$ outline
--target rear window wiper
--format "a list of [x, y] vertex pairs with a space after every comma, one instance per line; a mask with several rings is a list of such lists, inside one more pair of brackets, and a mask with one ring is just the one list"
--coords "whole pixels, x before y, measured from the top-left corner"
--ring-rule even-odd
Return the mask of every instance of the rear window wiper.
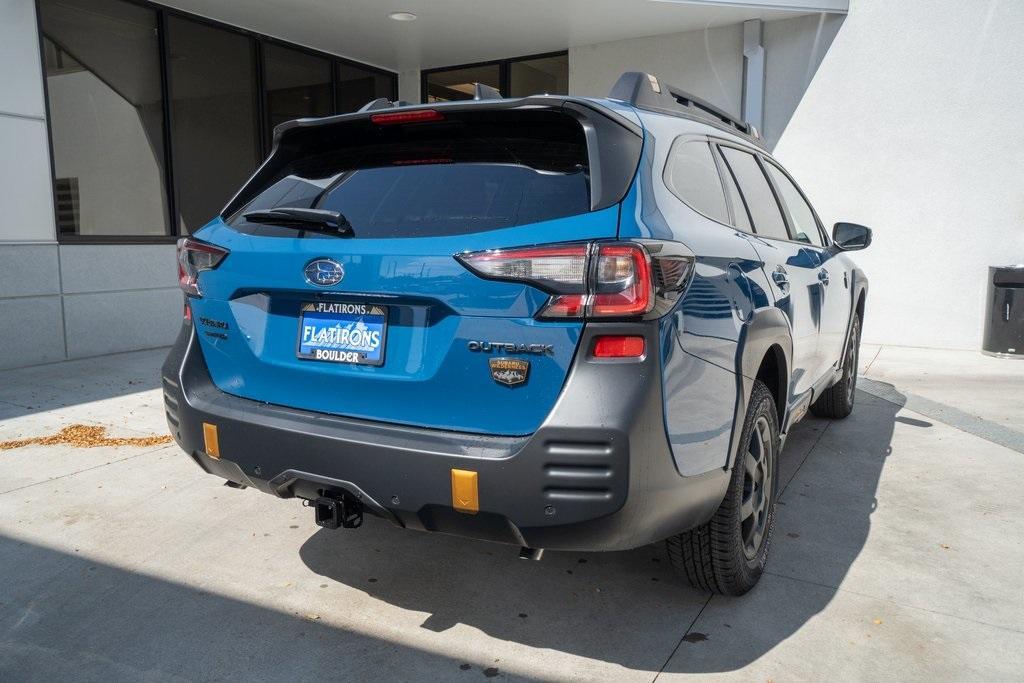
[[264, 223], [300, 229], [305, 229], [312, 227], [321, 231], [346, 236], [354, 236], [354, 231], [352, 225], [344, 215], [336, 211], [316, 209], [285, 207], [271, 209], [250, 211], [241, 216], [247, 221], [257, 223]]

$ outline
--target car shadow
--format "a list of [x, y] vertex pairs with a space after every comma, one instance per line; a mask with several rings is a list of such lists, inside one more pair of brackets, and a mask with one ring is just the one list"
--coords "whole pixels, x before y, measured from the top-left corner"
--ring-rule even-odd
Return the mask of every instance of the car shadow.
[[[461, 623], [478, 629], [495, 638], [618, 664], [629, 669], [649, 671], [669, 670], [705, 673], [734, 671], [761, 657], [790, 636], [826, 607], [866, 542], [876, 504], [875, 492], [888, 455], [899, 405], [859, 392], [854, 414], [842, 422], [809, 418], [793, 429], [780, 462], [780, 503], [769, 571], [755, 590], [740, 598], [726, 598], [691, 589], [677, 580], [660, 545], [613, 553], [548, 552], [540, 562], [516, 560], [517, 548], [441, 535], [406, 531], [372, 518], [359, 533], [319, 530], [300, 549], [302, 561], [316, 574], [359, 589], [390, 604], [425, 615], [420, 627], [441, 632]], [[729, 622], [757, 624], [755, 632], [746, 634]], [[789, 584], [813, 581], [813, 591]], [[712, 614], [716, 630], [704, 623], [704, 616]]]
[[312, 680], [331, 675], [358, 680], [422, 680], [418, 672], [428, 671], [436, 679], [463, 675], [468, 664], [447, 654], [307, 618], [301, 614], [259, 604], [256, 594], [248, 601], [91, 559], [75, 551], [51, 548], [0, 534], [0, 575], [3, 579], [0, 603], [0, 681], [184, 681], [233, 680], [249, 681]]

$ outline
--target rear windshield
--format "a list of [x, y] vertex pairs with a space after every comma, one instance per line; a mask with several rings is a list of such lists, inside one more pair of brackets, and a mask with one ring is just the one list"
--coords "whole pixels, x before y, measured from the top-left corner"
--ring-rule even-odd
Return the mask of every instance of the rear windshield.
[[579, 123], [564, 114], [545, 112], [516, 113], [492, 112], [459, 119], [450, 116], [442, 121], [377, 127], [364, 120], [350, 126], [347, 134], [319, 141], [329, 148], [292, 153], [294, 157], [261, 192], [232, 216], [230, 223], [244, 232], [267, 235], [286, 234], [277, 226], [245, 221], [245, 212], [285, 207], [322, 209], [340, 212], [350, 223], [356, 238], [449, 236], [513, 227], [585, 213], [591, 208], [585, 135]]

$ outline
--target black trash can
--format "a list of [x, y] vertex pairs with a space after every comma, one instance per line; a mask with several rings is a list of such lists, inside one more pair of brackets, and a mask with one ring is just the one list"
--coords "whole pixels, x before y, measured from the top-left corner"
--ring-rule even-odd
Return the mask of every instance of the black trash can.
[[984, 332], [983, 353], [997, 357], [1024, 358], [1024, 265], [989, 267], [988, 298], [988, 307]]

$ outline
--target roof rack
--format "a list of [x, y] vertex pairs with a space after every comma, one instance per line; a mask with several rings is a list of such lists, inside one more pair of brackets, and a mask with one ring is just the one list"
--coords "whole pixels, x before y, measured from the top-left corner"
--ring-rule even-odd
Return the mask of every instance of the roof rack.
[[409, 106], [411, 103], [400, 100], [393, 102], [387, 98], [382, 97], [372, 100], [358, 110], [358, 113], [368, 112], [373, 111], [398, 107]]
[[[409, 106], [411, 103], [399, 100], [394, 102], [387, 98], [383, 97], [372, 100], [358, 110], [360, 113], [405, 106]], [[499, 90], [491, 86], [480, 83], [473, 83], [473, 100], [485, 100], [504, 99]]]
[[731, 115], [722, 109], [704, 100], [668, 84], [660, 82], [656, 76], [641, 72], [624, 72], [609, 92], [609, 98], [623, 101], [641, 109], [674, 115], [682, 114], [695, 115], [704, 119], [710, 119], [750, 138], [759, 144], [762, 143], [760, 135], [754, 126]]
[[502, 99], [503, 97], [499, 90], [491, 86], [476, 82], [474, 84], [473, 82], [474, 90], [473, 100], [481, 100]]

